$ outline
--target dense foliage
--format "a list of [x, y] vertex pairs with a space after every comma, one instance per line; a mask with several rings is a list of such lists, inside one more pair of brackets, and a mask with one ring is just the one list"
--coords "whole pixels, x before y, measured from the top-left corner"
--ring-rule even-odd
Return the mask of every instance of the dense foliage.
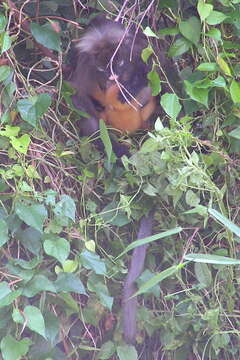
[[[239, 180], [240, 118], [239, 46], [240, 28], [240, 0], [151, 0], [132, 1], [82, 0], [15, 1], [1, 0], [0, 5], [0, 155], [0, 257], [1, 261], [0, 304], [0, 359], [9, 360], [118, 359], [122, 360], [149, 359], [240, 359], [239, 319], [239, 249], [240, 237], [238, 200], [240, 196]], [[91, 144], [91, 140], [80, 136], [82, 114], [71, 104], [72, 90], [64, 80], [69, 54], [70, 40], [78, 38], [91, 18], [100, 12], [115, 17], [121, 12], [127, 24], [131, 16], [138, 22], [150, 42], [142, 55], [144, 61], [152, 61], [153, 67], [149, 79], [154, 95], [158, 94], [159, 108], [152, 131], [121, 138], [129, 145], [132, 156], [117, 162], [113, 155], [106, 128], [102, 123], [100, 133], [106, 148], [106, 155], [102, 154]], [[138, 321], [139, 329], [136, 346], [126, 345], [123, 340], [121, 322], [121, 303], [122, 285], [131, 253], [128, 245], [136, 239], [138, 220], [154, 206], [156, 210], [154, 234], [149, 247], [145, 270], [138, 281], [139, 295]], [[169, 61], [170, 66], [162, 69], [162, 56]]]

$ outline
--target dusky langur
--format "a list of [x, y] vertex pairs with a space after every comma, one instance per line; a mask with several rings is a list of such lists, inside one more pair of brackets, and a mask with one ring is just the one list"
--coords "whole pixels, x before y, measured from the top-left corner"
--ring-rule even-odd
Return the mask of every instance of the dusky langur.
[[[141, 60], [141, 52], [147, 45], [145, 38], [140, 34], [136, 34], [133, 29], [126, 31], [125, 27], [120, 23], [98, 16], [91, 23], [86, 32], [78, 42], [76, 46], [75, 68], [70, 79], [70, 83], [76, 90], [73, 100], [74, 105], [79, 109], [88, 113], [92, 117], [83, 120], [82, 131], [83, 135], [90, 135], [99, 129], [99, 119], [101, 118], [109, 125], [123, 132], [134, 132], [139, 129], [148, 127], [148, 121], [155, 109], [156, 103], [147, 80], [148, 66]], [[131, 298], [135, 291], [135, 282], [144, 268], [147, 246], [140, 246], [133, 251], [127, 278], [124, 283], [122, 308], [123, 312], [123, 333], [126, 343], [134, 343], [136, 336], [136, 322], [137, 298]], [[138, 239], [152, 235], [153, 219], [153, 211], [148, 216], [144, 216], [140, 221]], [[113, 142], [113, 149], [118, 157], [128, 153], [127, 147]], [[102, 149], [103, 147], [99, 139], [97, 145]]]

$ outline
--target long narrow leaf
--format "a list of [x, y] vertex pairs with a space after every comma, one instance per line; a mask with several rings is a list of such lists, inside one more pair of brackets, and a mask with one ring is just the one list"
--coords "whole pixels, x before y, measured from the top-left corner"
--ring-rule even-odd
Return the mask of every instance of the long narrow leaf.
[[139, 246], [144, 245], [157, 240], [173, 235], [180, 233], [182, 230], [181, 226], [173, 229], [147, 237], [143, 239], [137, 240], [133, 242], [125, 248], [125, 250], [116, 257], [115, 260], [116, 260], [129, 251]]
[[227, 218], [216, 210], [211, 208], [209, 208], [208, 211], [210, 214], [211, 215], [220, 222], [229, 230], [235, 234], [236, 236], [240, 237], [240, 228]]
[[160, 282], [168, 277], [169, 277], [176, 273], [180, 269], [186, 265], [187, 263], [183, 263], [176, 265], [172, 266], [168, 268], [154, 276], [149, 280], [142, 285], [139, 289], [133, 296], [136, 296], [146, 292]]

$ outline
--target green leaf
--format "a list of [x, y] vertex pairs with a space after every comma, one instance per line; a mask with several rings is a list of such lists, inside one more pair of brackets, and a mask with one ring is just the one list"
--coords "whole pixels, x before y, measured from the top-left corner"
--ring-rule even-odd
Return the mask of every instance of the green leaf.
[[55, 206], [53, 210], [56, 216], [64, 216], [69, 218], [73, 221], [75, 221], [76, 206], [74, 201], [70, 196], [63, 194], [65, 195], [61, 195], [60, 200]]
[[147, 237], [146, 238], [134, 241], [129, 245], [127, 246], [123, 252], [118, 255], [115, 259], [116, 260], [129, 251], [137, 247], [163, 238], [177, 234], [181, 232], [182, 231], [182, 227], [179, 227], [169, 230]]
[[0, 65], [0, 82], [2, 82], [6, 80], [12, 72], [12, 71], [10, 67], [6, 65], [2, 65], [1, 67]]
[[104, 146], [107, 156], [109, 164], [110, 162], [114, 162], [115, 156], [113, 152], [112, 145], [108, 132], [107, 128], [104, 121], [101, 118], [99, 124], [100, 132], [100, 136], [102, 141], [104, 145]]
[[222, 23], [227, 17], [224, 13], [217, 11], [213, 10], [210, 14], [206, 19], [207, 24], [212, 25], [216, 25]]
[[223, 72], [224, 74], [228, 76], [232, 76], [231, 70], [227, 63], [226, 63], [224, 59], [219, 56], [217, 56], [217, 62], [220, 68]]
[[39, 119], [46, 113], [48, 109], [51, 104], [51, 97], [47, 94], [41, 94], [39, 95], [31, 96], [25, 99], [22, 99], [18, 100], [17, 104], [17, 108], [23, 120], [24, 120], [34, 127], [37, 127]]
[[154, 96], [156, 96], [160, 93], [161, 89], [161, 82], [158, 73], [154, 70], [152, 70], [152, 71], [148, 73], [147, 77], [149, 81], [151, 89], [152, 89], [152, 95]]
[[101, 258], [100, 260], [100, 256], [94, 253], [84, 249], [80, 255], [80, 261], [83, 266], [87, 269], [91, 269], [94, 270], [95, 273], [101, 275], [106, 275], [106, 267], [104, 262]]
[[240, 140], [240, 127], [237, 127], [237, 128], [228, 133], [228, 135], [236, 139]]
[[11, 39], [8, 32], [4, 32], [4, 33], [1, 40], [1, 54], [3, 54], [3, 53], [11, 48]]
[[184, 82], [187, 94], [191, 97], [190, 98], [208, 107], [208, 92], [209, 92], [208, 88], [204, 89], [205, 88], [195, 88], [193, 84], [186, 80]]
[[69, 256], [70, 250], [70, 246], [69, 242], [65, 239], [60, 237], [51, 237], [53, 238], [45, 240], [43, 245], [44, 249], [44, 250], [48, 255], [53, 257], [57, 259], [60, 263], [64, 263], [64, 262], [67, 258]]
[[236, 236], [240, 237], [240, 227], [236, 225], [231, 221], [223, 215], [216, 210], [211, 208], [208, 209], [208, 210], [210, 214], [211, 215], [221, 223], [229, 230], [235, 234]]
[[41, 204], [26, 204], [23, 202], [17, 202], [16, 205], [16, 213], [20, 219], [26, 223], [28, 225], [41, 232], [42, 234], [43, 230], [43, 226], [44, 222], [47, 218], [48, 213], [47, 212], [46, 208]]
[[49, 23], [42, 25], [40, 25], [36, 23], [31, 22], [30, 28], [33, 36], [38, 43], [46, 47], [47, 48], [58, 51], [61, 51], [61, 49], [60, 34], [55, 31], [54, 30]]
[[6, 296], [11, 293], [11, 290], [7, 282], [4, 281], [0, 283], [0, 301]]
[[12, 126], [6, 125], [5, 129], [0, 131], [0, 135], [8, 137], [17, 136], [19, 134], [20, 128], [21, 127], [16, 126]]
[[154, 37], [158, 39], [158, 36], [153, 32], [149, 26], [148, 26], [144, 29], [143, 33], [148, 37]]
[[165, 36], [166, 35], [170, 35], [174, 36], [178, 34], [179, 34], [179, 29], [176, 27], [167, 27], [169, 28], [164, 28], [160, 30], [159, 29], [159, 33], [158, 31], [159, 35]]
[[184, 38], [179, 38], [171, 45], [168, 51], [168, 56], [170, 57], [174, 57], [179, 56], [183, 54], [189, 50], [192, 44], [191, 43], [191, 42]]
[[214, 39], [217, 41], [222, 41], [221, 32], [219, 29], [210, 29], [205, 35]]
[[117, 353], [119, 360], [136, 360], [138, 359], [138, 355], [136, 350], [134, 346], [125, 344], [126, 345], [121, 345], [117, 346]]
[[22, 294], [27, 297], [33, 297], [40, 292], [45, 291], [49, 291], [53, 293], [57, 292], [53, 284], [46, 276], [39, 274], [37, 274], [27, 283], [23, 289], [23, 293]]
[[102, 345], [99, 352], [97, 356], [97, 359], [102, 360], [107, 360], [111, 358], [111, 357], [115, 352], [115, 346], [113, 342], [112, 341], [108, 341]]
[[54, 284], [56, 288], [57, 292], [73, 292], [75, 293], [87, 295], [84, 287], [82, 283], [77, 275], [72, 273], [65, 273], [61, 272], [60, 274], [59, 272], [57, 279]]
[[230, 87], [230, 94], [232, 99], [234, 103], [240, 103], [240, 86], [239, 82], [235, 81], [237, 80], [232, 80]]
[[1, 13], [0, 14], [0, 32], [3, 32], [4, 31], [6, 26], [8, 22], [6, 17]]
[[146, 47], [148, 48], [143, 49], [142, 53], [141, 54], [141, 59], [142, 57], [143, 62], [147, 63], [147, 62], [149, 58], [154, 52], [151, 46]]
[[27, 228], [18, 233], [18, 239], [24, 247], [35, 255], [37, 256], [39, 255], [42, 248], [42, 233], [39, 231], [31, 227], [27, 227]]
[[30, 136], [28, 134], [24, 134], [19, 138], [12, 137], [10, 141], [12, 146], [16, 150], [21, 153], [26, 154], [31, 141]]
[[223, 265], [238, 265], [240, 264], [240, 260], [234, 259], [233, 258], [216, 255], [200, 254], [186, 254], [184, 257], [185, 260], [203, 263]]
[[208, 4], [203, 0], [199, 0], [198, 3], [197, 8], [200, 18], [202, 22], [210, 15], [213, 9], [213, 5], [209, 4]]
[[37, 333], [41, 335], [45, 338], [46, 338], [45, 330], [45, 326], [44, 319], [41, 312], [37, 307], [33, 306], [26, 306], [24, 309], [24, 321], [26, 321], [26, 324], [28, 328]]
[[47, 340], [50, 342], [53, 348], [56, 343], [57, 337], [59, 336], [60, 328], [60, 320], [57, 316], [52, 313], [54, 312], [47, 311], [45, 313], [44, 311], [45, 325], [45, 331]]
[[176, 94], [166, 93], [165, 94], [161, 96], [161, 105], [166, 113], [173, 119], [175, 120], [179, 114], [181, 110], [182, 107]]
[[194, 265], [195, 273], [196, 277], [200, 284], [202, 288], [209, 287], [211, 286], [212, 282], [212, 275], [210, 270], [207, 264], [203, 263], [198, 263], [197, 261]]
[[181, 21], [179, 25], [179, 29], [181, 33], [186, 39], [190, 41], [194, 44], [197, 45], [199, 41], [201, 33], [201, 24], [198, 18], [194, 16], [191, 17], [185, 21]]
[[[135, 296], [142, 294], [146, 292], [160, 282], [169, 277], [173, 275], [179, 271], [180, 267], [179, 265], [175, 265], [168, 268], [154, 276], [151, 279], [144, 283], [134, 295]], [[186, 264], [181, 264], [181, 267], [185, 265]]]
[[201, 63], [197, 68], [197, 70], [202, 71], [216, 71], [218, 70], [218, 66], [215, 62], [213, 63]]
[[0, 247], [4, 245], [8, 240], [8, 228], [7, 224], [4, 219], [0, 219]]
[[185, 197], [186, 201], [186, 202], [189, 206], [193, 207], [197, 206], [200, 202], [200, 198], [199, 197], [194, 191], [190, 190], [189, 189], [186, 193]]
[[[2, 298], [1, 299], [0, 304], [0, 308], [8, 306], [14, 303], [15, 300], [20, 297], [22, 293], [22, 289], [20, 289], [18, 290], [12, 291], [7, 295]], [[0, 290], [2, 290], [1, 288]]]
[[25, 338], [19, 341], [15, 340], [11, 335], [6, 335], [8, 336], [3, 337], [1, 341], [1, 345], [0, 345], [3, 358], [3, 360], [19, 360], [23, 358], [27, 353], [31, 344], [31, 340], [27, 338]]

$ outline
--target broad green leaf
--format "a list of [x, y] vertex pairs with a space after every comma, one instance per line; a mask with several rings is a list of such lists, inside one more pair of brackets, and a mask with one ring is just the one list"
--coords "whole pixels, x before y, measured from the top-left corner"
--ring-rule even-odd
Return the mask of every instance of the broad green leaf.
[[45, 326], [44, 319], [41, 312], [37, 307], [28, 305], [24, 309], [24, 318], [26, 322], [27, 327], [33, 331], [41, 335], [45, 338], [46, 338], [45, 330]]
[[223, 215], [216, 210], [211, 208], [208, 209], [208, 210], [210, 214], [211, 215], [221, 223], [229, 230], [235, 234], [236, 236], [240, 237], [240, 227], [236, 225], [231, 221]]
[[0, 282], [0, 302], [1, 302], [3, 298], [11, 293], [11, 290], [7, 282], [3, 281], [4, 282]]
[[197, 8], [200, 18], [202, 22], [210, 15], [213, 9], [213, 5], [209, 4], [208, 4], [203, 0], [198, 0], [198, 3]]
[[33, 36], [38, 43], [46, 47], [47, 48], [57, 51], [61, 51], [61, 49], [60, 34], [53, 29], [49, 23], [42, 25], [40, 25], [36, 23], [31, 22], [30, 28]]
[[171, 57], [174, 57], [179, 56], [183, 54], [189, 50], [192, 45], [191, 42], [184, 38], [179, 38], [171, 45], [168, 51], [168, 55]]
[[27, 227], [27, 228], [21, 231], [19, 231], [18, 238], [18, 239], [24, 247], [24, 248], [28, 250], [32, 253], [37, 256], [39, 255], [42, 248], [42, 233], [32, 227]]
[[207, 88], [195, 88], [193, 84], [186, 80], [184, 82], [187, 94], [191, 97], [190, 98], [208, 107], [208, 95], [209, 89]]
[[217, 11], [213, 10], [210, 14], [206, 19], [206, 22], [210, 25], [216, 25], [222, 23], [227, 17], [224, 13]]
[[8, 240], [8, 228], [7, 224], [4, 219], [0, 219], [0, 247], [4, 245]]
[[27, 204], [23, 202], [18, 201], [15, 206], [16, 206], [16, 213], [20, 219], [26, 223], [28, 225], [41, 232], [42, 234], [43, 230], [43, 226], [44, 222], [47, 218], [48, 213], [47, 212], [46, 208], [41, 204]]
[[215, 62], [213, 63], [201, 63], [197, 68], [197, 70], [202, 71], [216, 71], [218, 70], [218, 66]]
[[160, 93], [161, 89], [161, 82], [158, 73], [154, 70], [152, 70], [152, 71], [148, 73], [147, 77], [149, 81], [151, 89], [152, 89], [152, 95], [154, 96], [156, 96]]
[[226, 87], [226, 81], [223, 77], [219, 75], [216, 79], [212, 80], [212, 85], [215, 87], [224, 87], [222, 88]]
[[21, 127], [16, 126], [12, 126], [6, 125], [5, 129], [0, 131], [0, 135], [8, 137], [17, 136], [19, 134], [20, 128]]
[[177, 234], [181, 232], [182, 231], [182, 227], [179, 227], [169, 230], [147, 237], [146, 238], [134, 241], [129, 245], [127, 246], [123, 252], [118, 255], [115, 259], [116, 260], [129, 251], [137, 247], [163, 238]]
[[[218, 29], [213, 28], [215, 29], [210, 29], [205, 35], [214, 39], [217, 41], [222, 41], [221, 31]], [[224, 47], [225, 49], [225, 46]]]
[[63, 268], [63, 271], [68, 273], [75, 272], [77, 270], [78, 266], [78, 262], [74, 260], [67, 260], [62, 264]]
[[1, 13], [0, 14], [0, 32], [3, 32], [4, 31], [8, 21], [7, 22], [7, 18]]
[[57, 292], [53, 284], [46, 276], [39, 274], [37, 274], [27, 283], [23, 289], [23, 295], [27, 297], [33, 297], [40, 292], [45, 291], [49, 291], [53, 293]]
[[89, 291], [91, 292], [95, 292], [99, 299], [101, 304], [105, 307], [106, 307], [111, 311], [112, 311], [113, 299], [113, 297], [109, 295], [109, 292], [107, 287], [105, 283], [103, 278], [95, 274], [91, 274], [88, 279], [87, 286]]
[[237, 80], [232, 80], [230, 87], [230, 94], [232, 99], [234, 103], [240, 103], [240, 86], [239, 82], [235, 81]]
[[2, 65], [1, 67], [0, 65], [0, 82], [1, 82], [5, 80], [8, 78], [12, 71], [10, 67], [6, 65]]
[[108, 341], [102, 345], [99, 352], [97, 356], [97, 359], [102, 360], [107, 360], [111, 358], [111, 357], [115, 352], [115, 346], [113, 342], [112, 341]]
[[165, 94], [161, 96], [161, 102], [160, 100], [161, 105], [166, 113], [173, 119], [175, 120], [179, 114], [181, 110], [182, 107], [176, 94], [166, 93]]
[[29, 144], [30, 146], [31, 139], [29, 135], [28, 134], [24, 134], [19, 138], [12, 137], [10, 141], [14, 149], [21, 153], [26, 154], [28, 150]]
[[41, 94], [39, 95], [31, 96], [25, 99], [22, 99], [18, 100], [17, 104], [17, 108], [23, 120], [24, 120], [34, 127], [37, 127], [39, 119], [46, 113], [48, 109], [51, 104], [51, 97], [47, 94]]
[[6, 51], [10, 49], [11, 45], [11, 39], [8, 32], [4, 32], [4, 33], [1, 40], [1, 54], [2, 54]]
[[[22, 293], [22, 289], [17, 290], [13, 291], [12, 291], [7, 295], [2, 298], [1, 299], [0, 304], [0, 308], [2, 308], [10, 305], [13, 304], [16, 299], [20, 297]], [[1, 292], [1, 288], [0, 290]]]
[[138, 359], [138, 355], [136, 350], [134, 346], [125, 344], [126, 345], [121, 345], [117, 346], [117, 351], [118, 359], [121, 360], [136, 360]]
[[205, 263], [200, 263], [196, 262], [194, 265], [194, 268], [196, 277], [200, 284], [203, 288], [208, 287], [210, 287], [212, 283], [212, 275], [210, 270], [207, 264]]
[[223, 72], [224, 74], [228, 76], [232, 76], [231, 70], [227, 63], [226, 63], [224, 59], [219, 56], [217, 56], [217, 62], [220, 68]]
[[61, 195], [60, 200], [61, 201], [57, 202], [53, 210], [56, 216], [65, 216], [69, 218], [73, 221], [75, 221], [76, 206], [74, 201], [70, 196], [63, 194], [65, 195]]
[[58, 293], [61, 292], [72, 292], [86, 295], [86, 292], [84, 287], [81, 281], [80, 280], [78, 275], [71, 273], [65, 273], [61, 272], [60, 274], [59, 272], [57, 279], [54, 284], [56, 289]]
[[180, 268], [184, 266], [186, 264], [181, 264], [181, 266], [179, 265], [175, 265], [168, 268], [154, 276], [149, 280], [139, 287], [139, 290], [133, 295], [136, 296], [142, 294], [146, 292], [160, 282], [169, 277], [173, 275], [178, 272]]
[[153, 37], [158, 38], [158, 36], [153, 32], [149, 26], [148, 26], [144, 29], [143, 33], [148, 37]]
[[47, 340], [51, 342], [52, 348], [56, 343], [57, 337], [59, 336], [60, 328], [60, 320], [53, 312], [47, 311], [45, 313], [44, 311], [45, 327], [45, 331]]
[[229, 131], [228, 135], [236, 139], [240, 140], [240, 126], [230, 132]]
[[179, 29], [181, 33], [186, 39], [190, 41], [194, 44], [197, 45], [199, 41], [201, 33], [201, 24], [198, 18], [194, 16], [191, 17], [185, 21], [181, 21], [179, 25]]
[[106, 267], [104, 262], [100, 257], [100, 256], [94, 253], [84, 249], [80, 255], [80, 261], [81, 263], [85, 268], [93, 270], [96, 274], [102, 275], [106, 275]]
[[31, 340], [29, 338], [25, 338], [21, 340], [18, 341], [10, 335], [6, 335], [8, 336], [3, 337], [1, 341], [1, 345], [0, 346], [3, 358], [3, 360], [19, 360], [23, 358], [27, 353], [31, 344]]
[[186, 202], [189, 206], [193, 207], [197, 206], [200, 202], [200, 198], [199, 198], [198, 194], [191, 190], [187, 190], [185, 197], [186, 201]]
[[60, 263], [64, 263], [64, 262], [67, 258], [69, 256], [70, 250], [70, 245], [68, 241], [66, 239], [59, 237], [55, 236], [57, 237], [53, 237], [50, 239], [45, 240], [43, 244], [44, 250], [48, 255], [53, 257], [57, 259]]
[[210, 264], [227, 265], [238, 265], [240, 264], [240, 260], [234, 259], [233, 258], [216, 255], [200, 254], [186, 254], [184, 257], [185, 260], [197, 262], [202, 263]]
[[149, 58], [154, 52], [151, 46], [146, 47], [148, 48], [143, 49], [142, 53], [141, 54], [141, 59], [142, 57], [143, 62], [147, 63], [147, 62]]

